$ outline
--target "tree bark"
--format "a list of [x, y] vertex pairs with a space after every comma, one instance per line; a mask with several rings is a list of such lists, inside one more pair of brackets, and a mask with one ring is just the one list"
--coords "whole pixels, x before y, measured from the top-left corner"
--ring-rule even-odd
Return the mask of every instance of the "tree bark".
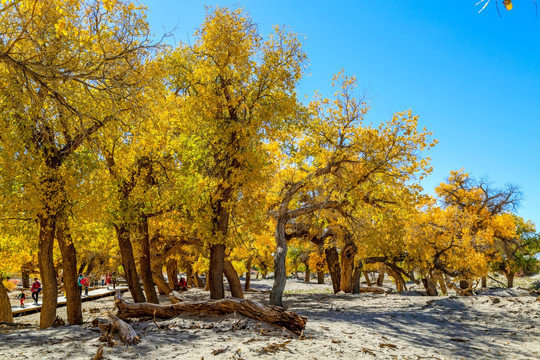
[[198, 288], [203, 288], [204, 286], [203, 280], [200, 277], [198, 273], [199, 272], [194, 272], [194, 278], [195, 286]]
[[507, 279], [507, 287], [509, 288], [513, 288], [514, 284], [514, 282], [515, 272], [506, 272], [505, 275]]
[[125, 275], [130, 292], [135, 302], [146, 302], [146, 300], [141, 287], [139, 283], [139, 279], [136, 268], [134, 255], [127, 224], [123, 223], [115, 225], [116, 232], [122, 259]]
[[305, 269], [305, 275], [304, 282], [309, 283], [310, 281], [310, 274], [311, 276], [309, 264], [307, 261], [304, 263]]
[[427, 276], [421, 280], [425, 288], [427, 296], [438, 296], [438, 292], [436, 287], [435, 285], [429, 276]]
[[360, 279], [362, 274], [363, 264], [361, 259], [359, 259], [357, 264], [355, 267], [353, 275], [353, 294], [357, 294], [360, 293]]
[[282, 215], [277, 219], [275, 235], [276, 245], [276, 249], [274, 255], [274, 271], [275, 273], [273, 285], [270, 295], [270, 304], [272, 305], [283, 306], [283, 302], [282, 298], [284, 289], [286, 284], [286, 265], [287, 245], [285, 235], [285, 228], [287, 221], [286, 215]]
[[171, 289], [175, 290], [179, 290], [178, 275], [178, 267], [177, 260], [173, 258], [169, 258], [166, 262], [166, 268], [169, 286]]
[[338, 293], [341, 288], [341, 268], [339, 262], [339, 255], [335, 246], [325, 248], [325, 252], [327, 264], [331, 277], [334, 293]]
[[3, 284], [3, 282], [4, 278], [0, 277], [0, 322], [11, 323], [13, 323], [13, 317], [12, 313], [10, 300], [6, 289]]
[[347, 243], [341, 253], [341, 291], [344, 291], [346, 293], [352, 293], [354, 285], [353, 282], [353, 277], [354, 259], [357, 252], [357, 248], [352, 241], [348, 240]]
[[382, 286], [384, 282], [385, 273], [386, 269], [386, 266], [383, 264], [382, 263], [379, 267], [378, 271], [377, 286]]
[[225, 252], [225, 244], [216, 244], [210, 246], [210, 262], [208, 278], [207, 280], [209, 284], [210, 298], [215, 300], [224, 298], [223, 271]]
[[229, 260], [224, 261], [223, 272], [226, 277], [229, 284], [229, 287], [232, 297], [236, 298], [243, 299], [244, 297], [241, 284], [237, 273], [232, 264]]
[[481, 287], [483, 288], [487, 288], [487, 277], [485, 276], [484, 275], [481, 279]]
[[21, 268], [22, 278], [22, 287], [25, 288], [30, 288], [30, 271], [23, 266], [22, 270]]
[[247, 290], [249, 290], [250, 289], [251, 273], [252, 257], [249, 257], [246, 262], [246, 272], [245, 281], [245, 285], [244, 289]]
[[153, 316], [166, 319], [172, 318], [184, 312], [195, 313], [230, 314], [236, 312], [250, 318], [284, 327], [292, 331], [296, 334], [301, 334], [305, 327], [307, 318], [290, 311], [287, 311], [280, 307], [264, 305], [256, 301], [231, 298], [211, 301], [187, 302], [180, 302], [172, 305], [136, 304], [128, 303], [121, 299], [115, 301], [118, 311], [118, 317], [123, 319], [135, 317], [142, 317]]
[[320, 284], [324, 284], [324, 275], [325, 275], [324, 271], [317, 271], [317, 283]]
[[53, 252], [56, 223], [56, 216], [49, 214], [41, 214], [38, 216], [39, 222], [39, 245], [38, 256], [40, 273], [43, 291], [41, 312], [40, 313], [40, 329], [44, 329], [52, 326], [56, 318], [57, 298], [57, 285], [56, 272], [54, 268]]
[[58, 222], [56, 232], [57, 241], [61, 252], [63, 261], [63, 279], [66, 296], [67, 315], [68, 321], [71, 325], [83, 325], [83, 319], [81, 305], [81, 296], [77, 279], [78, 279], [76, 251], [67, 222], [68, 220], [66, 216], [63, 216]]
[[147, 302], [158, 304], [159, 302], [152, 277], [151, 263], [150, 240], [149, 236], [148, 219], [146, 215], [142, 215], [139, 217], [138, 230], [138, 234], [141, 247], [140, 265], [141, 275]]
[[169, 286], [169, 285], [161, 273], [159, 272], [154, 271], [152, 275], [153, 279], [153, 280], [156, 284], [161, 295], [166, 295], [170, 294], [172, 290]]
[[367, 271], [363, 271], [364, 276], [366, 281], [367, 286], [370, 287], [372, 286], [371, 279], [370, 280], [369, 275]]
[[388, 275], [393, 278], [395, 283], [397, 292], [401, 292], [406, 291], [405, 281], [399, 272], [394, 270], [391, 266], [388, 266], [387, 269]]

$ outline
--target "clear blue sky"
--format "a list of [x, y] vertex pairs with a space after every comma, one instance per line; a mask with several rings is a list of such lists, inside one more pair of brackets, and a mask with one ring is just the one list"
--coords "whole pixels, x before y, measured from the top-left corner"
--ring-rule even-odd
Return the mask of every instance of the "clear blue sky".
[[420, 116], [421, 125], [433, 132], [439, 143], [430, 154], [434, 171], [423, 184], [427, 192], [432, 193], [434, 187], [448, 176], [450, 171], [463, 168], [474, 177], [488, 177], [495, 187], [510, 183], [519, 185], [525, 197], [517, 214], [534, 221], [540, 228], [540, 139], [540, 14], [536, 14], [533, 0], [514, 0], [514, 10], [506, 11], [499, 0], [499, 6], [502, 17], [498, 16], [494, 1], [479, 15], [480, 6], [475, 6], [476, 0], [442, 1], [383, 1], [379, 0], [337, 1], [284, 1], [278, 0], [222, 1], [145, 0], [152, 31], [158, 36], [174, 29], [175, 41], [186, 41], [204, 20], [205, 5], [241, 7], [247, 10], [263, 34], [270, 32], [272, 24], [284, 25], [305, 37], [304, 46], [310, 60], [308, 75], [301, 83], [300, 94], [311, 96], [316, 88], [327, 93], [332, 75], [341, 69], [358, 77], [360, 89], [365, 91], [372, 107], [368, 119], [374, 122], [389, 119], [394, 112], [410, 109]]

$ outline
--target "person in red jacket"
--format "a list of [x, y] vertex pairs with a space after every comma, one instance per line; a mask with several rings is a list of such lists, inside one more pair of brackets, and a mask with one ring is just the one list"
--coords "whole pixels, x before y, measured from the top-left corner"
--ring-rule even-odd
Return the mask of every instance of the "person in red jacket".
[[184, 277], [181, 277], [179, 281], [179, 290], [182, 291], [186, 291], [187, 289], [187, 283]]
[[37, 277], [33, 279], [35, 280], [34, 281], [31, 287], [32, 297], [34, 300], [34, 302], [37, 306], [38, 302], [38, 296], [42, 289], [41, 287], [41, 283], [39, 282]]

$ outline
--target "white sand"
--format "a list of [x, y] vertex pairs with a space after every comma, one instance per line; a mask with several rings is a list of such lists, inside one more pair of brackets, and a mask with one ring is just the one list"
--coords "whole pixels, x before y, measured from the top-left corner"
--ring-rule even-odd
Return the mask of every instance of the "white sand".
[[[202, 315], [184, 316], [157, 322], [159, 328], [152, 322], [131, 322], [141, 339], [140, 345], [128, 347], [121, 344], [105, 348], [104, 359], [292, 359], [540, 359], [540, 301], [526, 292], [518, 290], [490, 290], [475, 297], [461, 297], [445, 296], [435, 297], [419, 296], [415, 293], [380, 295], [367, 294], [353, 295], [333, 295], [329, 284], [321, 285], [289, 281], [286, 288], [285, 303], [288, 308], [308, 317], [308, 323], [302, 339], [282, 329], [233, 315], [223, 317]], [[105, 317], [105, 312], [112, 309], [112, 298], [83, 303], [85, 325], [36, 330], [39, 314], [16, 318], [17, 322], [33, 324], [34, 328], [13, 330], [0, 329], [0, 359], [22, 358], [41, 359], [92, 359], [101, 344], [98, 340], [100, 332], [89, 324], [94, 317]], [[208, 299], [208, 293], [193, 288], [183, 295], [188, 299]], [[272, 283], [271, 279], [252, 282], [255, 289], [269, 289]], [[246, 297], [267, 302], [268, 294], [247, 292]], [[57, 313], [65, 319], [65, 308], [60, 308]], [[275, 351], [271, 351], [272, 345], [286, 344]]]

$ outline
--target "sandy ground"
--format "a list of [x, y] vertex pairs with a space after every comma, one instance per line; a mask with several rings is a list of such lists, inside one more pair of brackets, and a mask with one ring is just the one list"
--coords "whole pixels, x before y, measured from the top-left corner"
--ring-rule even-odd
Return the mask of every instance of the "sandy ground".
[[[299, 338], [286, 330], [234, 315], [222, 317], [203, 315], [182, 316], [159, 322], [130, 322], [142, 340], [140, 344], [128, 347], [121, 344], [105, 348], [104, 359], [295, 359], [540, 359], [540, 301], [523, 290], [490, 290], [473, 297], [440, 296], [436, 297], [419, 296], [414, 290], [404, 294], [375, 295], [371, 294], [347, 295], [332, 295], [330, 284], [307, 284], [297, 281], [288, 281], [284, 301], [288, 309], [308, 317], [308, 322], [303, 337]], [[93, 329], [90, 323], [95, 317], [105, 317], [106, 312], [112, 310], [112, 298], [105, 298], [83, 304], [84, 325], [36, 330], [39, 314], [28, 315], [15, 320], [27, 327], [16, 329], [0, 327], [0, 359], [24, 358], [39, 359], [92, 359], [101, 344], [98, 340], [100, 333], [98, 329]], [[183, 295], [188, 299], [208, 299], [208, 293], [197, 289], [192, 289]], [[253, 287], [261, 290], [270, 289], [272, 280], [252, 281]], [[245, 297], [267, 303], [268, 294], [248, 292]], [[57, 309], [60, 317], [66, 318], [65, 307]], [[162, 303], [169, 302], [162, 296]]]

